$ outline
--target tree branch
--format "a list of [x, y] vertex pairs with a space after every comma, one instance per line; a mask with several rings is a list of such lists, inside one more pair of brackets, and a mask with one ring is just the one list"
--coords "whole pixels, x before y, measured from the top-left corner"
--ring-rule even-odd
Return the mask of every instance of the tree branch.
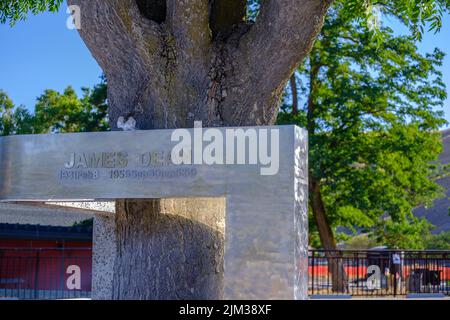
[[108, 113], [111, 120], [111, 125], [114, 130], [116, 126], [115, 122], [121, 115], [126, 119], [130, 116], [138, 117], [135, 114], [144, 112], [142, 101], [143, 97], [151, 86], [152, 81], [161, 81], [158, 77], [160, 73], [158, 68], [161, 64], [161, 53], [164, 49], [165, 32], [157, 22], [148, 19], [141, 13], [135, 0], [68, 0], [68, 5], [79, 5], [81, 12], [81, 29], [79, 33], [104, 72], [108, 82]]
[[209, 19], [208, 0], [167, 0], [167, 24], [177, 43], [180, 53], [193, 57], [203, 57], [205, 53], [205, 50], [209, 48], [211, 41], [211, 35], [209, 27]]
[[262, 5], [260, 14], [255, 24], [241, 40], [241, 48], [244, 53], [244, 60], [252, 62], [252, 75], [262, 93], [269, 92], [280, 91], [287, 81], [301, 60], [305, 58], [311, 49], [314, 41], [324, 23], [324, 18], [332, 0], [265, 0]]
[[294, 71], [294, 73], [290, 79], [290, 83], [292, 94], [293, 105], [292, 110], [292, 114], [294, 115], [298, 115], [299, 109], [298, 92], [296, 75]]
[[310, 135], [314, 134], [316, 130], [316, 104], [315, 97], [317, 89], [317, 83], [319, 73], [322, 66], [314, 61], [311, 62], [309, 77], [309, 89], [307, 107], [307, 128]]
[[[69, 5], [78, 5], [81, 11], [81, 28], [79, 32], [84, 41], [97, 61], [108, 77], [108, 74], [111, 69], [115, 69], [118, 63], [127, 64], [134, 60], [138, 53], [144, 54], [148, 54], [159, 50], [160, 31], [158, 25], [153, 21], [146, 19], [141, 14], [135, 0], [67, 0]], [[147, 50], [150, 48], [154, 50]]]

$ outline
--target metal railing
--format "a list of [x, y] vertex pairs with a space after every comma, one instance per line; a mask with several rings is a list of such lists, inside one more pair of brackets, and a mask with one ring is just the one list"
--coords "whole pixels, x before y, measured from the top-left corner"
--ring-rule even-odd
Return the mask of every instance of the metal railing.
[[59, 299], [90, 298], [91, 290], [92, 264], [92, 251], [90, 248], [50, 249], [41, 248], [37, 249], [28, 249], [0, 248], [0, 299], [34, 299], [32, 300]]
[[450, 251], [416, 251], [394, 250], [368, 251], [354, 250], [309, 250], [309, 295], [320, 295], [382, 296], [404, 296], [410, 294], [441, 294], [450, 295]]

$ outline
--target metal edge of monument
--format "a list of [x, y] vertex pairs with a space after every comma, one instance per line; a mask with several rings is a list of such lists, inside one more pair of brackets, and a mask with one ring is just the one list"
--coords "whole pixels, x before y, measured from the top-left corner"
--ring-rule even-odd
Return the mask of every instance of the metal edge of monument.
[[[224, 197], [226, 202], [225, 231], [224, 299], [306, 299], [308, 274], [308, 150], [307, 131], [294, 126], [274, 126], [269, 127], [209, 128], [182, 129], [183, 133], [174, 135], [174, 130], [161, 130], [118, 132], [35, 135], [0, 137], [0, 202], [23, 201], [37, 202], [46, 201], [90, 201], [135, 198]], [[114, 228], [113, 219], [96, 219], [94, 230], [105, 230], [109, 236], [94, 231], [93, 288], [93, 299], [111, 299], [112, 269], [114, 262], [114, 235], [110, 234]], [[174, 164], [173, 153], [176, 146], [183, 148], [185, 163]], [[217, 142], [216, 151], [211, 153], [212, 140]], [[220, 141], [224, 152], [219, 152]], [[183, 136], [186, 141], [176, 140]]]

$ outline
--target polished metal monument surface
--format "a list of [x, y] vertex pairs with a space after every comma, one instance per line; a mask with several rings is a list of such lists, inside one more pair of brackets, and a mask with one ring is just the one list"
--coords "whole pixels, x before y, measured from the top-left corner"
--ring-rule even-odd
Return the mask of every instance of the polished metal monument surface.
[[[271, 133], [277, 131], [279, 136], [279, 156], [276, 173], [264, 175], [262, 170], [268, 163], [234, 164], [205, 164], [193, 159], [192, 164], [175, 165], [172, 161], [172, 151], [177, 142], [172, 141], [173, 130], [18, 136], [0, 138], [0, 202], [21, 201], [95, 201], [131, 198], [221, 197], [226, 200], [224, 297], [234, 299], [305, 299], [307, 295], [307, 257], [308, 241], [307, 192], [308, 188], [307, 171], [307, 132], [295, 126], [275, 127], [255, 127], [258, 133], [265, 130]], [[108, 299], [111, 295], [112, 271], [114, 264], [115, 247], [113, 219], [103, 216], [98, 216], [94, 230], [93, 297], [97, 299]], [[248, 160], [253, 149], [246, 145]], [[226, 136], [225, 131], [232, 128], [216, 128]], [[191, 134], [195, 136], [194, 129], [190, 129]]]

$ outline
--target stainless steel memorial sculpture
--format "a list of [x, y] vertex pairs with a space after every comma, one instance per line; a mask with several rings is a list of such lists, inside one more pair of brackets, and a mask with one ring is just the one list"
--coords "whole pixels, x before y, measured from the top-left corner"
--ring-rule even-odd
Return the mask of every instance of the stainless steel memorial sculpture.
[[[231, 128], [215, 128], [213, 133], [229, 139], [233, 152], [215, 149], [212, 159], [203, 159], [203, 146], [197, 146], [174, 140], [174, 130], [15, 136], [0, 138], [0, 202], [18, 201], [31, 202], [54, 201], [95, 201], [131, 198], [223, 197], [226, 203], [225, 226], [224, 299], [305, 299], [307, 295], [307, 254], [308, 244], [307, 189], [307, 132], [292, 125], [277, 127]], [[106, 299], [111, 298], [112, 269], [114, 265], [114, 220], [98, 216], [94, 229], [93, 299]], [[198, 128], [184, 131], [195, 140], [203, 131]], [[278, 152], [278, 163], [268, 163], [267, 154]], [[186, 161], [181, 164], [175, 164], [174, 151]], [[255, 151], [261, 158], [255, 157]]]

